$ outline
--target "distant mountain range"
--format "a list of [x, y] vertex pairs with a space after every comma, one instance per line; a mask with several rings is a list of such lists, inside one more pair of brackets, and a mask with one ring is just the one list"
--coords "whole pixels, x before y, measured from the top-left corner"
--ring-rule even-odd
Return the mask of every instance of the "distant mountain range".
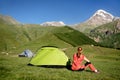
[[16, 49], [20, 50], [29, 49], [36, 50], [41, 47], [44, 46], [54, 46], [64, 48], [76, 46], [81, 45], [97, 45], [97, 43], [93, 40], [88, 37], [82, 33], [67, 26], [62, 27], [48, 26], [45, 27], [40, 25], [33, 24], [31, 25], [32, 24], [26, 25], [15, 25], [11, 24], [13, 25], [8, 24], [2, 20], [0, 20], [0, 52], [3, 51], [18, 50]]
[[[102, 46], [107, 47], [115, 48], [120, 49], [120, 17], [116, 17], [109, 13], [105, 11], [100, 9], [101, 10], [96, 11], [89, 19], [82, 23], [77, 24], [72, 26], [68, 26], [70, 27], [70, 30], [67, 26], [68, 29], [59, 27], [57, 26], [65, 26], [66, 28], [66, 24], [65, 23], [61, 21], [57, 21], [45, 22], [41, 24], [23, 24], [17, 21], [11, 17], [9, 16], [0, 15], [0, 27], [1, 32], [0, 37], [1, 35], [0, 43], [1, 49], [3, 46], [6, 51], [8, 46], [17, 46], [24, 42], [29, 42], [31, 45], [31, 41], [33, 42], [37, 40], [43, 40], [43, 44], [44, 42], [46, 45], [46, 41], [50, 36], [54, 36], [58, 38], [64, 42], [64, 41], [70, 45], [74, 46], [84, 44], [88, 44], [92, 43], [93, 44], [97, 44], [94, 42], [96, 42]], [[51, 30], [56, 33], [51, 33], [50, 30]], [[56, 32], [56, 28], [58, 28], [58, 32]], [[84, 35], [81, 33], [83, 33], [87, 36], [82, 36]], [[47, 26], [51, 26], [52, 28], [47, 27]], [[91, 40], [92, 38], [94, 41]], [[56, 40], [52, 41], [54, 42]], [[54, 43], [50, 43], [53, 44], [55, 44]], [[62, 31], [64, 30], [65, 32]], [[86, 40], [85, 42], [83, 41]], [[55, 46], [57, 43], [56, 41], [56, 43]], [[79, 37], [79, 41], [78, 39]], [[87, 40], [88, 38], [89, 40]], [[78, 31], [80, 32], [77, 32]], [[81, 39], [83, 40], [80, 40]], [[90, 41], [92, 42], [89, 42]], [[90, 43], [87, 43], [88, 42]]]
[[[81, 23], [73, 25], [73, 29], [74, 28], [80, 31], [84, 32], [86, 30], [91, 29], [104, 24], [111, 22], [114, 20], [118, 19], [120, 17], [116, 17], [111, 14], [110, 13], [105, 11], [106, 10], [99, 9], [101, 10], [98, 10], [87, 20]], [[0, 19], [1, 19], [7, 23], [10, 24], [24, 24], [19, 22], [13, 18], [9, 16], [0, 15]], [[49, 21], [45, 22], [39, 25], [46, 26], [64, 26], [68, 24], [66, 24], [62, 21], [52, 21], [48, 22]]]
[[110, 13], [100, 9], [101, 10], [96, 11], [93, 15], [94, 16], [92, 16], [87, 20], [82, 23], [74, 25], [73, 28], [85, 33], [89, 33], [91, 30], [101, 25], [114, 21], [117, 19], [120, 19], [119, 17], [116, 17], [111, 14]]
[[[85, 29], [86, 29], [90, 27], [90, 26], [94, 26], [92, 27], [94, 28], [101, 25], [111, 22], [114, 20], [118, 19], [120, 17], [115, 17], [111, 14], [105, 11], [105, 10], [99, 9], [101, 10], [98, 10], [87, 20], [85, 22], [74, 25], [73, 27], [76, 27], [74, 28], [79, 30], [79, 28], [81, 28], [81, 26], [85, 25], [83, 26], [87, 26], [87, 28], [82, 28]], [[60, 21], [53, 21], [49, 22], [45, 22], [40, 25], [44, 26], [65, 26], [66, 24], [64, 22]], [[81, 32], [82, 30], [83, 29], [80, 29]]]

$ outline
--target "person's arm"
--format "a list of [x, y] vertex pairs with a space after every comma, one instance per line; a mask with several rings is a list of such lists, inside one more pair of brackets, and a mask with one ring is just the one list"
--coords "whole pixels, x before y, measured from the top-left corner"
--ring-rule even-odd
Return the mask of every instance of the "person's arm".
[[88, 60], [85, 56], [84, 59], [86, 62], [90, 62], [90, 60]]
[[88, 66], [86, 65], [91, 64], [90, 60], [88, 60], [85, 56], [84, 59], [86, 61], [85, 66]]

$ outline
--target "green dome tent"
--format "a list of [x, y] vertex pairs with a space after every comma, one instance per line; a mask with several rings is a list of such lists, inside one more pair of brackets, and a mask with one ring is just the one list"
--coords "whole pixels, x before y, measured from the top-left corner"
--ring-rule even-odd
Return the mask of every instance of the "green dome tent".
[[35, 56], [31, 59], [30, 63], [31, 65], [42, 66], [66, 66], [68, 59], [68, 58], [63, 51], [59, 50], [58, 48], [52, 47], [44, 47], [39, 50], [38, 51]]

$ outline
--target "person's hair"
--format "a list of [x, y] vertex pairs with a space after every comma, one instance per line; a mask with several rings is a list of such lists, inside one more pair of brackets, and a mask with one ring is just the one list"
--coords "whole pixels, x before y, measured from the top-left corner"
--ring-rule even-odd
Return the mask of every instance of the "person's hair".
[[82, 51], [82, 47], [78, 47], [78, 49], [76, 49]]

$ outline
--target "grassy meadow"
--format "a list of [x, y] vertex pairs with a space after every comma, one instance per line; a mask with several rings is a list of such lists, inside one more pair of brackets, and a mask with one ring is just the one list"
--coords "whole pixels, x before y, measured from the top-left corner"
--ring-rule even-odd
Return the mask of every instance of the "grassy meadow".
[[[115, 50], [117, 49], [99, 47], [98, 44], [88, 37], [86, 36], [82, 33], [71, 28], [66, 26], [64, 27], [53, 27], [51, 26], [47, 27], [43, 27], [39, 25], [9, 25], [4, 22], [1, 19], [0, 21], [0, 80], [120, 80], [120, 50]], [[65, 54], [72, 60], [72, 56], [76, 51], [77, 47], [80, 46], [83, 48], [83, 53], [90, 59], [93, 64], [100, 72], [101, 73], [97, 74], [90, 72], [90, 70], [88, 68], [87, 70], [82, 72], [78, 71], [73, 71], [69, 70], [66, 68], [49, 68], [33, 66], [29, 66], [27, 65], [31, 59], [32, 58], [23, 57], [19, 57], [17, 56], [25, 50], [26, 49], [30, 49], [34, 54], [41, 46], [56, 46], [60, 49], [64, 50]]]
[[[100, 72], [99, 74], [93, 73], [88, 69], [85, 71], [79, 72], [81, 71], [72, 71], [65, 68], [49, 68], [33, 66], [28, 66], [27, 64], [29, 63], [30, 59], [31, 58], [22, 57], [18, 57], [18, 51], [14, 50], [8, 53], [4, 52], [1, 52], [0, 57], [0, 80], [119, 80], [120, 78], [120, 66], [119, 68], [120, 62], [120, 50], [113, 49], [100, 47], [99, 46], [83, 45], [83, 52], [91, 61], [94, 65]], [[72, 61], [72, 56], [74, 52], [76, 52], [77, 47], [68, 47], [67, 49], [66, 47], [65, 53]], [[33, 52], [35, 53], [34, 50]]]

